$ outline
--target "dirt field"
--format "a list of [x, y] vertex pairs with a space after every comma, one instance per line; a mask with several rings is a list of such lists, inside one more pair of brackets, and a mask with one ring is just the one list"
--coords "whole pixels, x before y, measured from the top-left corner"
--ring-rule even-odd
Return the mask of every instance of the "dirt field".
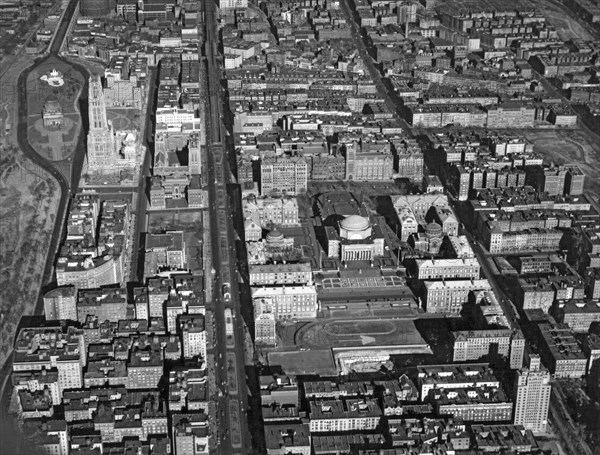
[[168, 230], [184, 230], [196, 228], [196, 229], [201, 230], [202, 226], [202, 211], [187, 211], [183, 212], [171, 211], [160, 212], [150, 213], [148, 221], [148, 232], [155, 233], [161, 233]]
[[596, 141], [594, 137], [588, 137], [583, 131], [577, 130], [539, 130], [535, 131], [529, 130], [523, 130], [518, 132], [533, 142], [535, 150], [543, 154], [546, 162], [553, 162], [557, 164], [578, 164], [586, 176], [585, 185], [585, 189], [597, 197], [600, 196], [600, 143]]
[[518, 9], [533, 9], [533, 3], [528, 0], [447, 0], [443, 2], [438, 2], [438, 5], [443, 9], [455, 12], [466, 11], [464, 12], [471, 11], [475, 12], [482, 11], [506, 11]]
[[54, 179], [24, 157], [18, 149], [5, 147], [0, 150], [0, 230], [3, 234], [0, 238], [0, 365], [4, 362], [18, 323], [22, 315], [28, 314], [33, 310], [41, 284], [42, 275], [51, 233], [54, 225], [59, 197], [59, 189]]
[[542, 11], [547, 20], [557, 31], [561, 39], [567, 40], [580, 38], [586, 40], [592, 40], [594, 39], [590, 33], [580, 24], [573, 18], [566, 14], [561, 9], [561, 8], [549, 1], [543, 0], [538, 0], [537, 3], [538, 8]]

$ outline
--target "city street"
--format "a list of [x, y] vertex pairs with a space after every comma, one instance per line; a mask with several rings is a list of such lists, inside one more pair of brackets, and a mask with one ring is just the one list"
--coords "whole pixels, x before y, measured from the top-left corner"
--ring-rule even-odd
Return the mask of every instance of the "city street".
[[[247, 400], [247, 390], [245, 383], [244, 331], [240, 309], [235, 250], [235, 237], [227, 188], [231, 175], [227, 161], [227, 154], [223, 144], [224, 132], [221, 109], [220, 73], [216, 60], [218, 32], [216, 28], [216, 10], [214, 2], [205, 2], [204, 7], [206, 29], [203, 59], [206, 61], [207, 79], [203, 86], [205, 97], [210, 102], [206, 104], [206, 156], [209, 206], [207, 213], [210, 221], [210, 256], [212, 263], [212, 299], [208, 304], [214, 312], [215, 334], [213, 352], [215, 364], [214, 368], [217, 391], [216, 417], [219, 431], [216, 435], [216, 452], [225, 455], [248, 454], [251, 442], [246, 419]], [[233, 318], [233, 342], [227, 343], [225, 315], [225, 308], [231, 309]]]
[[360, 27], [354, 19], [353, 12], [348, 4], [349, 0], [341, 0], [340, 5], [352, 30], [352, 38], [361, 57], [363, 62], [367, 68], [370, 76], [377, 88], [380, 97], [384, 99], [386, 105], [390, 112], [395, 113], [405, 133], [410, 134], [410, 127], [406, 121], [401, 118], [399, 107], [393, 99], [382, 80], [381, 75], [375, 66], [372, 58], [369, 54], [362, 37]]

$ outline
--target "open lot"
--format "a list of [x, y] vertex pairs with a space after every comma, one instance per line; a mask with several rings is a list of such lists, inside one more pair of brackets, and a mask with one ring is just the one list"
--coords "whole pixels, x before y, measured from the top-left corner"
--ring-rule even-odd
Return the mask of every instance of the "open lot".
[[542, 0], [537, 3], [543, 6], [544, 15], [549, 23], [557, 30], [559, 37], [563, 40], [579, 39], [590, 40], [594, 39], [592, 35], [579, 23], [568, 15], [567, 15], [558, 7], [549, 2], [548, 2]]
[[200, 233], [202, 229], [202, 212], [199, 210], [194, 210], [176, 211], [172, 211], [150, 212], [148, 216], [148, 232], [153, 233], [161, 233], [167, 230], [195, 230]]
[[437, 3], [446, 10], [455, 12], [464, 11], [478, 12], [479, 11], [508, 11], [518, 9], [533, 9], [533, 3], [528, 0], [445, 0], [447, 1]]
[[276, 366], [281, 366], [282, 370], [289, 374], [306, 374], [333, 375], [337, 374], [337, 371], [331, 350], [327, 349], [323, 350], [302, 351], [282, 352], [272, 352], [268, 353], [268, 364], [273, 367]]
[[535, 151], [543, 154], [545, 162], [553, 162], [557, 164], [578, 164], [586, 176], [585, 189], [596, 196], [600, 196], [600, 143], [595, 137], [591, 137], [581, 130], [507, 130], [505, 131], [523, 135], [533, 143]]

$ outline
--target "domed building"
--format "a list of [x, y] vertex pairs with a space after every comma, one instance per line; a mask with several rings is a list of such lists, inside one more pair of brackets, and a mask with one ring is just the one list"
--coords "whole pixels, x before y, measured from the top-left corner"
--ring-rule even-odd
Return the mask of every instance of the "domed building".
[[424, 233], [417, 233], [410, 237], [409, 242], [408, 242], [415, 250], [430, 254], [438, 254], [440, 251], [444, 236], [443, 228], [438, 222], [431, 222], [424, 226]]
[[43, 126], [46, 128], [60, 128], [63, 124], [64, 119], [62, 109], [60, 102], [57, 97], [53, 96], [49, 96], [45, 101], [42, 113], [43, 121]]
[[276, 228], [275, 228], [269, 232], [266, 237], [266, 242], [271, 245], [276, 244], [274, 245], [280, 244], [284, 242], [284, 235]]
[[370, 236], [372, 232], [369, 220], [365, 217], [357, 215], [350, 215], [339, 222], [339, 232], [341, 237], [350, 240], [363, 240]]
[[330, 258], [336, 257], [344, 261], [358, 261], [363, 260], [370, 261], [375, 257], [384, 255], [384, 249], [385, 241], [379, 225], [372, 226], [371, 222], [369, 218], [354, 214], [350, 215], [339, 221], [337, 230], [331, 226], [326, 226], [325, 230], [327, 238], [327, 253]]
[[286, 237], [278, 228], [273, 228], [266, 236], [265, 243], [265, 247], [268, 253], [272, 254], [276, 253], [290, 250], [294, 248], [294, 239]]

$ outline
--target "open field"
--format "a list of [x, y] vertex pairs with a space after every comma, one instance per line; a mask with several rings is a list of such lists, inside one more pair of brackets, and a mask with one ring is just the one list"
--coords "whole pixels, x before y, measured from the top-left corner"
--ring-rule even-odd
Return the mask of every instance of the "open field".
[[528, 0], [447, 0], [438, 4], [442, 10], [457, 12], [461, 12], [498, 11], [508, 11], [518, 9], [528, 9], [530, 10], [534, 8], [534, 4]]
[[589, 136], [581, 130], [511, 130], [513, 134], [516, 133], [521, 134], [533, 142], [535, 151], [544, 155], [545, 162], [553, 162], [557, 164], [578, 164], [586, 176], [585, 185], [585, 189], [597, 197], [600, 195], [600, 145], [595, 138]]
[[308, 374], [335, 375], [337, 371], [331, 350], [326, 349], [324, 350], [301, 351], [281, 352], [272, 352], [268, 353], [268, 364], [273, 367], [276, 366], [281, 366], [284, 371], [288, 374]]
[[3, 234], [0, 238], [0, 365], [4, 362], [11, 346], [15, 330], [22, 315], [30, 313], [36, 304], [49, 244], [49, 239], [54, 225], [59, 199], [58, 195], [59, 189], [55, 181], [46, 172], [23, 157], [17, 148], [3, 148], [0, 152], [0, 230]]
[[556, 29], [559, 36], [562, 40], [580, 39], [589, 40], [594, 40], [593, 36], [580, 24], [574, 19], [567, 15], [559, 8], [551, 3], [542, 0], [538, 2], [539, 5], [543, 4], [543, 13], [549, 23]]
[[202, 213], [200, 210], [196, 211], [185, 211], [173, 211], [151, 212], [148, 216], [148, 232], [153, 233], [161, 233], [167, 230], [183, 230], [195, 228], [199, 233], [202, 228]]

